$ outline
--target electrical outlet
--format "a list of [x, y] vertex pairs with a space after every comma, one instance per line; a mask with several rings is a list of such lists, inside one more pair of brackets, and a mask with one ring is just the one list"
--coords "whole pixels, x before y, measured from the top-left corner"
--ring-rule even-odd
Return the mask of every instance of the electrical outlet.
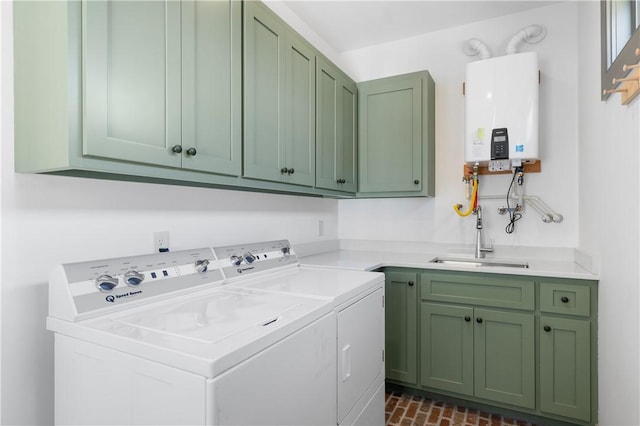
[[169, 231], [162, 231], [160, 232], [154, 232], [153, 236], [154, 248], [154, 252], [162, 252], [169, 251]]

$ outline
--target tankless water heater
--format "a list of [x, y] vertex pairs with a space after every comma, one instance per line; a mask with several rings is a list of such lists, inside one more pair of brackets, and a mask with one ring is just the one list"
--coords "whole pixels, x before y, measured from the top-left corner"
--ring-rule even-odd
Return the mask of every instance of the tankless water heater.
[[534, 163], [538, 158], [538, 96], [539, 76], [537, 55], [534, 51], [481, 60], [467, 64], [466, 72], [465, 97], [465, 163], [485, 165], [494, 160], [519, 160], [523, 163]]

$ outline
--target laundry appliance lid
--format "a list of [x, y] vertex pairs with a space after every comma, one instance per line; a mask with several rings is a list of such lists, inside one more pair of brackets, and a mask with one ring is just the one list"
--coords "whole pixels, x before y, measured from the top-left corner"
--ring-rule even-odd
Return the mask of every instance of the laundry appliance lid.
[[358, 271], [300, 266], [294, 269], [278, 274], [273, 274], [269, 276], [262, 276], [258, 279], [246, 280], [233, 284], [234, 288], [256, 289], [284, 294], [319, 298], [329, 300], [336, 306], [358, 295], [384, 280], [384, 274], [373, 272]]
[[114, 314], [73, 323], [49, 317], [47, 327], [58, 333], [99, 344], [127, 353], [211, 378], [216, 376], [331, 312], [331, 305], [327, 300], [257, 291], [248, 289], [234, 289], [222, 287], [144, 306]]

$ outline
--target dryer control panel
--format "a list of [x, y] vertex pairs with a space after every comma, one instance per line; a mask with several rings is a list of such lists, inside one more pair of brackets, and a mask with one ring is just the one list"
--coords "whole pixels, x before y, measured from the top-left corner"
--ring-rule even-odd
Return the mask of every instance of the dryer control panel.
[[223, 277], [218, 262], [210, 248], [197, 249], [137, 256], [97, 260], [59, 265], [53, 272], [50, 278], [49, 293], [50, 304], [49, 311], [51, 316], [72, 321], [90, 314], [119, 308], [123, 305], [176, 292], [182, 292], [205, 285], [214, 286], [222, 283]]
[[288, 266], [298, 266], [299, 263], [294, 251], [287, 239], [267, 242], [218, 247], [213, 249], [226, 278], [231, 279], [238, 277], [245, 277], [249, 275]]

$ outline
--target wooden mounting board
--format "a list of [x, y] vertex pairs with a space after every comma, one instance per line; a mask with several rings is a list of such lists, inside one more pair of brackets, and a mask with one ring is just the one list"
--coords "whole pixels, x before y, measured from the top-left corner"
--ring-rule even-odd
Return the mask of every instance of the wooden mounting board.
[[[524, 173], [541, 173], [541, 161], [539, 160], [534, 163], [524, 165]], [[488, 171], [488, 166], [482, 166], [478, 168], [478, 175], [491, 175], [508, 174], [512, 174], [511, 170], [492, 172]], [[465, 163], [463, 172], [465, 176], [473, 175], [473, 167], [466, 164]]]

